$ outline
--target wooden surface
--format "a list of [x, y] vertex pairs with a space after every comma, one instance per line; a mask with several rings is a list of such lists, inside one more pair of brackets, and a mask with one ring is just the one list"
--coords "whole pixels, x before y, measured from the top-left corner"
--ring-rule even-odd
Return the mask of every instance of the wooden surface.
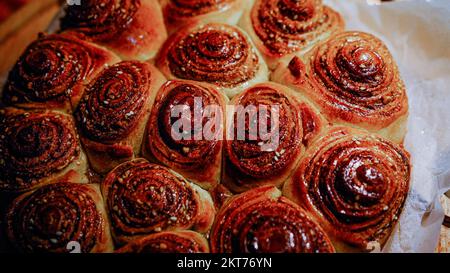
[[[6, 73], [20, 55], [27, 45], [36, 38], [39, 32], [44, 31], [59, 10], [58, 1], [56, 0], [41, 0], [37, 1], [33, 1], [28, 5], [17, 12], [10, 18], [0, 25], [0, 75]], [[450, 229], [443, 226], [441, 232], [441, 236], [437, 252], [443, 252], [450, 253]], [[450, 214], [450, 199], [444, 196], [443, 195], [441, 202], [448, 216]]]
[[37, 37], [38, 33], [45, 30], [59, 9], [58, 0], [36, 0], [25, 6], [19, 10], [0, 25], [0, 75], [4, 75], [15, 62], [27, 45]]
[[[450, 228], [448, 227], [442, 226], [440, 240], [437, 252], [446, 253], [450, 253]], [[442, 196], [441, 201], [441, 203], [446, 213], [446, 215], [450, 216], [450, 198], [446, 196]]]

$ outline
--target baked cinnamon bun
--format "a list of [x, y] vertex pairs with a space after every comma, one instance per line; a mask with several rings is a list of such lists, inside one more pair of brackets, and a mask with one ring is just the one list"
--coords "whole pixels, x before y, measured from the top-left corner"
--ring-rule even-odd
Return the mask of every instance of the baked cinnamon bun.
[[48, 111], [27, 111], [10, 108], [0, 110], [0, 191], [13, 192], [22, 192], [27, 191], [62, 178], [68, 179], [76, 179], [82, 182], [88, 182], [85, 174], [87, 167], [87, 160], [81, 149], [73, 120], [70, 116], [60, 113]]
[[[174, 80], [166, 83], [159, 92], [155, 101], [147, 127], [143, 152], [149, 159], [155, 159], [179, 173], [191, 181], [207, 189], [212, 188], [220, 182], [225, 115], [225, 106], [227, 99], [212, 86], [204, 83], [182, 80]], [[176, 107], [187, 107], [188, 115], [175, 117], [173, 112]], [[180, 128], [183, 132], [173, 132], [175, 126], [180, 120], [188, 122], [188, 128]]]
[[345, 24], [341, 15], [326, 5], [323, 5], [321, 0], [303, 0], [299, 1], [289, 0], [256, 0], [251, 8], [242, 17], [239, 24], [250, 36], [271, 69], [275, 68], [280, 59], [288, 59], [292, 58], [293, 53], [304, 54], [316, 44], [329, 38], [331, 35], [344, 29]]
[[326, 116], [330, 122], [340, 125], [353, 126], [358, 126], [397, 142], [402, 142], [406, 132], [406, 124], [408, 113], [408, 101], [404, 85], [396, 64], [387, 48], [382, 41], [370, 34], [359, 32], [344, 32], [334, 36], [324, 43], [317, 46], [303, 58], [295, 57], [287, 64], [281, 64], [272, 76], [272, 80], [285, 84], [305, 95], [315, 102]]
[[264, 186], [236, 196], [229, 200], [218, 213], [210, 236], [212, 253], [325, 253], [334, 252], [334, 248], [329, 239], [320, 226], [301, 208], [286, 198], [281, 196], [281, 192], [277, 188], [270, 186]]
[[162, 48], [156, 60], [157, 67], [165, 74], [168, 79], [183, 79], [199, 81], [214, 84], [230, 98], [242, 91], [242, 89], [259, 82], [268, 80], [268, 68], [248, 37], [239, 28], [223, 24], [211, 23], [209, 24], [201, 24], [188, 26], [180, 30], [171, 36]]
[[410, 174], [410, 164], [409, 155], [401, 146], [376, 135], [357, 130], [345, 128], [336, 128], [324, 134], [313, 144], [301, 161], [298, 169], [285, 185], [283, 193], [289, 198], [299, 204], [314, 216], [318, 222], [331, 237], [336, 248], [340, 251], [368, 250], [376, 244], [383, 246], [396, 223], [398, 219], [409, 190]]
[[167, 37], [167, 34], [160, 5], [157, 0], [86, 0], [80, 5], [68, 5], [65, 10], [65, 15], [61, 21], [61, 27], [63, 31], [67, 31], [78, 35], [83, 38], [103, 45], [115, 52], [123, 59], [130, 60], [139, 60], [144, 61], [154, 57]]
[[191, 231], [174, 231], [172, 232], [162, 232], [150, 235], [134, 241], [119, 249], [116, 253], [182, 253], [186, 254], [191, 253], [209, 253], [209, 245], [207, 240], [199, 233]]
[[162, 74], [150, 64], [136, 61], [124, 61], [104, 70], [90, 83], [75, 113], [81, 139], [86, 150], [92, 168], [99, 173], [106, 173], [119, 164], [131, 159], [136, 155], [140, 153], [142, 140], [144, 134], [146, 122], [150, 113], [151, 106], [157, 91], [165, 80]]
[[166, 25], [169, 33], [173, 33], [181, 26], [199, 22], [208, 23], [213, 22], [233, 25], [237, 24], [248, 2], [247, 0], [160, 0]]
[[263, 185], [281, 186], [294, 170], [306, 147], [322, 129], [326, 125], [314, 107], [300, 97], [294, 95], [290, 89], [281, 85], [273, 83], [263, 83], [251, 87], [232, 100], [231, 104], [236, 107], [234, 112], [229, 113], [227, 120], [227, 139], [224, 150], [224, 169], [222, 183], [234, 192], [240, 192]]
[[26, 193], [14, 200], [7, 213], [6, 218], [7, 233], [11, 242], [18, 251], [30, 253], [68, 253], [72, 251], [86, 253], [112, 252], [113, 246], [102, 198], [98, 185], [92, 185], [62, 182], [58, 182], [40, 188], [33, 192]]
[[42, 34], [39, 38], [28, 46], [15, 64], [10, 73], [3, 92], [3, 100], [5, 104], [26, 108], [56, 109], [71, 112], [78, 102], [83, 94], [84, 88], [84, 84], [88, 83], [91, 79], [107, 65], [115, 63], [119, 61], [118, 57], [112, 53], [91, 43], [79, 39], [72, 35], [63, 34], [65, 35], [58, 34], [46, 35]]
[[102, 192], [106, 201], [112, 227], [112, 234], [117, 244], [121, 245], [147, 235], [164, 231], [182, 230], [191, 229], [203, 233], [208, 232], [214, 219], [215, 210], [210, 194], [194, 184], [188, 182], [183, 178], [167, 168], [150, 163], [143, 159], [137, 159], [120, 165], [108, 174], [102, 184]]

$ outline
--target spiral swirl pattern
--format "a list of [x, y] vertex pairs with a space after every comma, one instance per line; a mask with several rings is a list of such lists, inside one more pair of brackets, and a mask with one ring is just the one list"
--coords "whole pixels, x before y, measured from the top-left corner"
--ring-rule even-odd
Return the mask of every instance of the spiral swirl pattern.
[[235, 87], [254, 78], [259, 68], [259, 58], [252, 46], [248, 40], [241, 31], [234, 27], [221, 24], [208, 24], [192, 30], [188, 33], [179, 36], [177, 40], [171, 44], [167, 54], [169, 68], [173, 75], [179, 78], [207, 82], [215, 84], [221, 87], [225, 87], [230, 88]]
[[183, 18], [188, 19], [197, 16], [221, 10], [227, 9], [230, 4], [236, 1], [236, 0], [181, 0], [171, 0], [165, 10], [165, 15], [168, 22], [177, 21]]
[[399, 146], [374, 135], [352, 134], [343, 129], [331, 133], [320, 142], [318, 147], [305, 158], [294, 176], [293, 180], [298, 191], [297, 199], [320, 213], [322, 219], [326, 219], [327, 225], [334, 234], [349, 244], [364, 248], [371, 241], [382, 242], [385, 237], [397, 220], [409, 189], [410, 171], [409, 155]]
[[175, 175], [165, 168], [157, 165], [151, 164], [142, 159], [138, 159], [123, 164], [112, 171], [105, 179], [103, 186], [105, 196], [115, 237], [118, 242], [122, 242], [127, 241], [126, 237], [142, 235], [158, 232], [165, 230], [177, 228], [189, 228], [195, 223], [196, 217], [199, 212], [199, 200], [197, 194], [185, 180]]
[[94, 80], [86, 91], [85, 95], [81, 101], [75, 114], [77, 122], [84, 136], [88, 137], [89, 139], [103, 143], [116, 142], [126, 137], [131, 130], [136, 127], [150, 93], [150, 88], [152, 77], [148, 64], [135, 61], [124, 61], [113, 66], [105, 70]]
[[118, 251], [120, 253], [207, 253], [209, 249], [207, 241], [200, 234], [190, 231], [179, 231], [177, 232], [163, 232], [150, 235], [132, 242]]
[[136, 13], [141, 5], [141, 0], [87, 0], [81, 5], [68, 5], [65, 16], [60, 23], [63, 30], [68, 29], [75, 29], [97, 42], [107, 42], [113, 40], [119, 35], [125, 31], [126, 29], [134, 19]]
[[307, 48], [317, 41], [318, 38], [338, 31], [343, 28], [344, 23], [340, 15], [329, 7], [322, 5], [322, 0], [257, 0], [251, 12], [251, 19], [254, 31], [270, 53], [280, 56]]
[[[247, 90], [233, 101], [234, 105], [245, 107], [254, 105], [258, 111], [263, 105], [267, 110], [263, 117], [264, 112], [260, 112], [256, 120], [260, 129], [260, 119], [267, 120], [267, 125], [271, 131], [262, 138], [262, 131], [253, 133], [248, 121], [255, 120], [255, 116], [250, 116], [250, 119], [244, 118], [239, 110], [233, 115], [234, 123], [230, 124], [234, 128], [228, 128], [228, 131], [234, 131], [233, 135], [238, 136], [239, 120], [245, 120], [245, 140], [240, 140], [235, 136], [235, 140], [228, 140], [225, 145], [226, 172], [234, 181], [237, 186], [251, 187], [252, 183], [262, 179], [272, 181], [273, 185], [278, 184], [275, 179], [289, 172], [290, 167], [296, 164], [299, 156], [308, 140], [318, 129], [317, 119], [313, 111], [305, 104], [298, 101], [284, 91], [283, 87], [273, 84], [259, 84]], [[271, 135], [278, 132], [278, 136], [274, 134], [274, 139], [278, 139], [278, 145], [267, 150], [261, 148], [266, 145], [273, 141]], [[272, 106], [279, 106], [277, 113], [272, 111]]]
[[80, 153], [80, 147], [72, 120], [65, 116], [49, 112], [10, 112], [6, 109], [0, 116], [0, 190], [13, 191], [23, 191], [31, 189], [37, 186], [41, 183], [41, 179], [61, 171], [77, 158]]
[[318, 225], [310, 219], [300, 207], [281, 196], [281, 192], [273, 187], [262, 187], [247, 192], [231, 199], [218, 214], [211, 235], [211, 249], [213, 253], [313, 253], [334, 252], [334, 249], [326, 235]]
[[90, 46], [84, 42], [75, 38], [63, 35], [48, 35], [34, 42], [27, 48], [11, 71], [8, 80], [5, 90], [4, 99], [6, 103], [11, 104], [26, 102], [36, 102], [40, 103], [52, 101], [63, 103], [68, 101], [78, 84], [82, 84], [86, 77], [92, 73], [96, 66], [96, 62], [99, 55], [96, 49]]
[[20, 251], [33, 253], [46, 252], [68, 253], [66, 247], [69, 242], [75, 241], [80, 244], [82, 253], [90, 253], [102, 239], [104, 235], [105, 220], [97, 209], [95, 201], [92, 197], [92, 189], [87, 185], [63, 182], [45, 186], [40, 188], [31, 194], [26, 194], [20, 197], [14, 202], [7, 215], [7, 228], [10, 239]]
[[[153, 155], [160, 161], [176, 170], [187, 171], [205, 170], [207, 166], [214, 163], [221, 149], [221, 139], [223, 132], [223, 128], [212, 128], [213, 135], [205, 137], [203, 129], [209, 123], [218, 121], [219, 124], [223, 124], [223, 120], [224, 102], [217, 91], [208, 86], [188, 81], [172, 81], [164, 86], [153, 107], [151, 116], [149, 121], [148, 140]], [[173, 137], [172, 130], [174, 124], [178, 119], [172, 117], [172, 109], [180, 105], [187, 106], [192, 111], [189, 122], [191, 123], [191, 136], [190, 140], [182, 139], [178, 140]], [[221, 111], [220, 116], [210, 117], [205, 111], [208, 106], [221, 106]], [[200, 130], [197, 131], [194, 114], [194, 110], [198, 112], [198, 116], [202, 117]], [[196, 101], [201, 100], [201, 108], [197, 109]]]
[[405, 110], [404, 101], [406, 97], [404, 84], [400, 78], [397, 67], [393, 60], [391, 55], [386, 47], [380, 40], [369, 34], [358, 32], [345, 32], [335, 36], [325, 43], [317, 47], [311, 59], [311, 77], [315, 95], [324, 104], [330, 105], [334, 109], [352, 114], [342, 114], [341, 118], [347, 121], [359, 121], [354, 119], [355, 114], [363, 120], [382, 120], [395, 118]]

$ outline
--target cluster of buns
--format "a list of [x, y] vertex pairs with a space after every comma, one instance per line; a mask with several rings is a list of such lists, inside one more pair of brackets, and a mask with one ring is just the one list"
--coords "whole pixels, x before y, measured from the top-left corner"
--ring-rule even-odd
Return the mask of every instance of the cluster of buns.
[[[386, 46], [378, 38], [366, 33], [344, 30], [344, 22], [340, 14], [318, 0], [93, 0], [67, 7], [61, 22], [61, 31], [55, 34], [43, 34], [27, 48], [10, 72], [2, 97], [5, 106], [0, 111], [0, 192], [15, 197], [6, 210], [4, 229], [12, 246], [21, 252], [68, 252], [67, 243], [78, 242], [81, 252], [184, 252], [244, 253], [366, 251], [375, 245], [383, 246], [397, 222], [409, 189], [410, 159], [402, 145], [408, 111], [406, 92], [397, 67]], [[226, 106], [279, 106], [279, 117], [274, 125], [279, 131], [279, 145], [273, 149], [260, 149], [268, 140], [259, 136], [255, 139], [177, 139], [171, 134], [175, 121], [170, 110], [177, 106], [195, 107], [195, 98], [202, 98], [201, 114], [212, 104], [223, 110], [218, 116], [203, 115], [203, 126], [215, 120], [217, 136], [236, 129], [238, 114], [225, 115]], [[246, 135], [253, 133], [246, 127]]]

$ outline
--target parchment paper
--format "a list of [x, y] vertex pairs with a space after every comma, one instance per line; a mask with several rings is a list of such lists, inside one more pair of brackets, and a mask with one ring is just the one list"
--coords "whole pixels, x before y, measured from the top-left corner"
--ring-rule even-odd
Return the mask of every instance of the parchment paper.
[[439, 202], [439, 196], [450, 188], [450, 0], [418, 0], [387, 3], [380, 5], [368, 5], [364, 0], [330, 0], [325, 2], [343, 14], [348, 29], [366, 31], [379, 37], [387, 44], [399, 66], [401, 74], [406, 84], [410, 106], [410, 115], [408, 123], [408, 132], [405, 142], [406, 149], [411, 153], [413, 169], [410, 192], [398, 224], [383, 252], [434, 252], [437, 245], [444, 215]]

